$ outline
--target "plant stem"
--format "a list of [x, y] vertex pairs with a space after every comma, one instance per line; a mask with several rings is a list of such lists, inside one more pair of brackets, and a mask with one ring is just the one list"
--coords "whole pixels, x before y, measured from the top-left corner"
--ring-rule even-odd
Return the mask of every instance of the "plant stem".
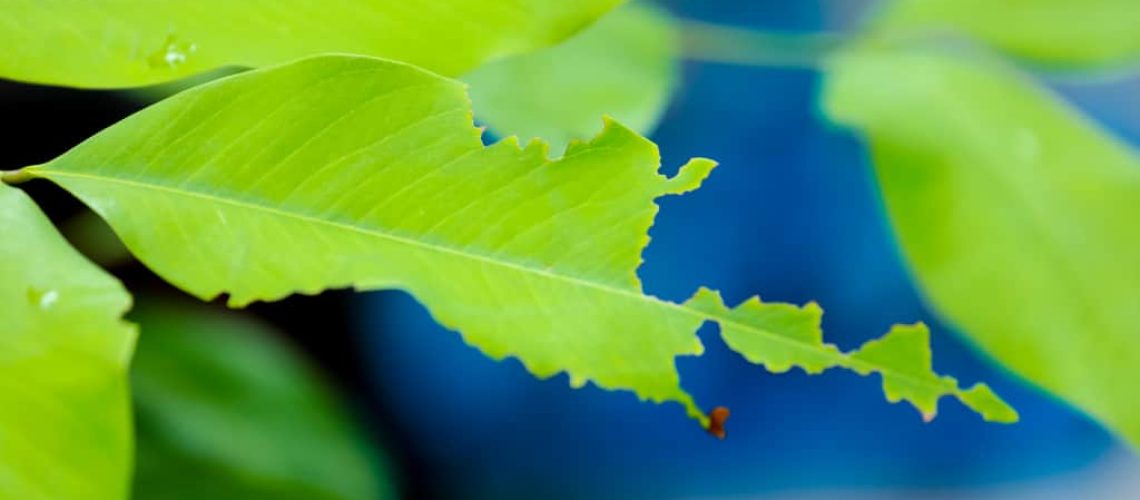
[[14, 185], [26, 182], [34, 178], [26, 169], [20, 169], [22, 170], [6, 171], [0, 172], [0, 181], [9, 185]]
[[708, 62], [761, 67], [807, 68], [818, 69], [827, 57], [848, 39], [843, 35], [831, 33], [764, 32], [743, 28], [738, 28], [695, 21], [685, 21], [682, 28], [683, 56], [688, 59]]

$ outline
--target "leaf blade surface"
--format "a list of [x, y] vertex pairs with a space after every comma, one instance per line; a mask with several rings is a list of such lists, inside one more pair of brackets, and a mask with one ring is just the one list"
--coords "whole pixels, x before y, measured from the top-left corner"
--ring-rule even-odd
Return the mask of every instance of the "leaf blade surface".
[[679, 78], [680, 64], [678, 30], [675, 20], [665, 11], [645, 4], [631, 3], [607, 15], [594, 25], [555, 47], [491, 62], [462, 77], [470, 86], [477, 120], [487, 124], [498, 136], [517, 135], [524, 138], [539, 137], [548, 142], [554, 151], [561, 151], [571, 140], [589, 137], [595, 132], [598, 117], [610, 116], [644, 136], [652, 131], [661, 117]]
[[1100, 66], [1117, 63], [1136, 63], [1140, 58], [1140, 11], [1131, 0], [1102, 0], [1094, 2], [1075, 0], [899, 0], [886, 7], [882, 27], [887, 33], [925, 35], [951, 33], [966, 34], [1013, 55], [1042, 64], [1066, 67]]
[[1042, 88], [1007, 68], [951, 55], [918, 51], [854, 53], [838, 60], [830, 70], [825, 96], [828, 113], [838, 122], [861, 129], [868, 140], [884, 199], [897, 237], [913, 273], [931, 304], [992, 356], [1017, 373], [1088, 412], [1134, 443], [1140, 440], [1140, 399], [1133, 386], [1140, 377], [1140, 310], [1136, 300], [1140, 285], [1140, 225], [1136, 224], [1135, 200], [1140, 199], [1140, 160], [1134, 151]]
[[172, 2], [157, 0], [107, 0], [96, 2], [80, 0], [8, 0], [0, 27], [0, 45], [7, 48], [0, 62], [0, 76], [26, 82], [94, 88], [134, 87], [174, 80], [226, 66], [258, 67], [322, 53], [350, 53], [402, 60], [451, 75], [461, 74], [488, 60], [551, 45], [583, 28], [622, 0], [584, 0], [567, 3], [559, 0], [414, 0], [401, 2], [360, 0], [267, 0]]
[[[546, 145], [534, 141], [522, 148], [513, 138], [484, 147], [461, 84], [406, 65], [362, 57], [326, 56], [228, 78], [175, 96], [107, 130], [50, 163], [25, 172], [58, 182], [102, 215], [136, 256], [170, 282], [206, 300], [228, 292], [231, 306], [348, 285], [361, 290], [396, 288], [412, 293], [443, 324], [492, 357], [516, 356], [540, 378], [566, 371], [574, 387], [592, 381], [602, 388], [631, 390], [645, 400], [678, 402], [705, 425], [709, 420], [681, 387], [673, 359], [702, 352], [695, 331], [704, 321], [732, 322], [739, 335], [782, 336], [786, 326], [763, 315], [735, 317], [706, 290], [684, 305], [645, 295], [636, 274], [656, 211], [655, 198], [695, 190], [715, 164], [696, 158], [671, 179], [657, 174], [659, 158], [655, 145], [614, 121], [589, 142], [573, 143], [559, 160], [548, 160]], [[808, 352], [828, 348], [804, 344]]]
[[131, 315], [145, 330], [131, 371], [139, 456], [133, 491], [137, 497], [175, 499], [230, 498], [326, 499], [396, 498], [391, 479], [376, 448], [323, 378], [269, 328], [237, 313], [223, 314], [206, 306], [190, 307], [174, 302], [146, 301]]
[[0, 183], [0, 276], [0, 312], [5, 321], [0, 340], [0, 449], [4, 450], [0, 465], [0, 490], [14, 498], [42, 499], [61, 498], [126, 498], [133, 452], [126, 374], [135, 339], [134, 327], [120, 320], [131, 299], [119, 283], [72, 249], [30, 199], [19, 190]]

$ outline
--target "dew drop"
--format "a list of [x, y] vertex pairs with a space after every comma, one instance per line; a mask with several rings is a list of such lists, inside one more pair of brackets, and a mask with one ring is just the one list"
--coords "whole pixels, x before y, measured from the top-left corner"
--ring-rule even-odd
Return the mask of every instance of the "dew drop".
[[44, 291], [36, 288], [29, 288], [27, 292], [27, 299], [32, 305], [44, 310], [50, 309], [53, 306], [58, 302], [60, 295], [56, 289]]
[[187, 62], [190, 56], [199, 50], [196, 43], [181, 39], [174, 35], [169, 33], [164, 41], [162, 47], [148, 56], [147, 61], [152, 68], [168, 68], [173, 69]]
[[41, 297], [38, 305], [42, 309], [49, 309], [58, 301], [59, 297], [59, 292], [55, 290], [49, 290]]

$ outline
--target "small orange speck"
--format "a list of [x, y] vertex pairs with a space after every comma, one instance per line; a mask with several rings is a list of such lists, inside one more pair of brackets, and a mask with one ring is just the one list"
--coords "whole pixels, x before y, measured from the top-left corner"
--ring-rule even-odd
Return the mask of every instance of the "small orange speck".
[[922, 414], [922, 418], [925, 423], [929, 423], [933, 421], [936, 415], [932, 412], [923, 412]]
[[711, 411], [709, 415], [710, 422], [707, 430], [712, 435], [720, 439], [724, 439], [726, 435], [725, 424], [730, 415], [730, 412], [728, 408], [722, 406], [718, 406]]

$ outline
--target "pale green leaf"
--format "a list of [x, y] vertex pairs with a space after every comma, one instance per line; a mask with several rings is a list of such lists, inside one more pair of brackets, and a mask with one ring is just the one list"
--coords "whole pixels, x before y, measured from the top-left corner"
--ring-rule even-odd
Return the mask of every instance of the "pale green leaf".
[[459, 75], [491, 59], [544, 47], [559, 42], [595, 20], [623, 0], [413, 0], [391, 1], [361, 0], [210, 0], [188, 1], [139, 0], [5, 0], [0, 18], [0, 47], [5, 47], [0, 62], [0, 77], [35, 83], [97, 88], [132, 87], [173, 80], [225, 66], [259, 67], [325, 52], [362, 54], [405, 61], [446, 74]]
[[499, 136], [518, 135], [523, 138], [542, 137], [556, 151], [561, 151], [570, 140], [588, 137], [596, 131], [599, 118], [607, 114], [640, 133], [652, 132], [667, 104], [679, 73], [677, 27], [667, 12], [644, 4], [634, 3], [621, 8], [606, 16], [595, 25], [554, 48], [513, 57], [485, 65], [462, 78], [470, 84], [477, 119], [485, 123]]
[[890, 33], [912, 35], [936, 35], [955, 33], [974, 37], [1017, 56], [1045, 64], [1068, 66], [1080, 66], [1139, 61], [1140, 57], [1140, 10], [1135, 0], [895, 0], [886, 7], [882, 26]]
[[325, 382], [268, 327], [235, 314], [221, 314], [209, 308], [144, 302], [132, 316], [144, 329], [132, 370], [137, 429], [138, 455], [134, 492], [139, 499], [375, 499], [395, 497], [377, 452]]
[[29, 198], [19, 190], [0, 184], [0, 316], [4, 319], [0, 339], [0, 497], [24, 499], [111, 499], [127, 497], [132, 451], [126, 373], [135, 339], [135, 328], [119, 319], [130, 305], [130, 297], [116, 280], [100, 270], [71, 248]]
[[[25, 170], [21, 175], [49, 178], [75, 194], [105, 218], [137, 257], [173, 284], [205, 299], [228, 293], [231, 306], [335, 287], [407, 290], [425, 304], [437, 320], [492, 357], [517, 356], [530, 371], [543, 378], [564, 370], [575, 387], [591, 381], [603, 388], [633, 390], [644, 399], [682, 402], [694, 418], [709, 422], [680, 386], [673, 359], [703, 351], [695, 332], [703, 322], [732, 320], [733, 335], [785, 339], [787, 325], [731, 314], [708, 304], [680, 305], [644, 295], [636, 273], [660, 197], [694, 190], [713, 168], [711, 160], [693, 160], [672, 179], [657, 174], [659, 155], [653, 144], [612, 120], [591, 142], [572, 144], [561, 160], [548, 160], [546, 145], [535, 141], [522, 148], [513, 138], [485, 148], [474, 125], [462, 84], [405, 65], [362, 57], [326, 56], [235, 76], [184, 92], [116, 125], [46, 165]], [[790, 340], [809, 356], [828, 349], [797, 339]]]
[[837, 59], [830, 71], [826, 94], [827, 111], [838, 121], [861, 129], [870, 143], [882, 192], [898, 238], [913, 271], [930, 301], [982, 348], [1017, 373], [1090, 413], [1134, 443], [1140, 442], [1140, 310], [1140, 158], [1131, 150], [1047, 91], [1008, 69], [967, 58], [923, 52], [899, 53], [860, 52]]

